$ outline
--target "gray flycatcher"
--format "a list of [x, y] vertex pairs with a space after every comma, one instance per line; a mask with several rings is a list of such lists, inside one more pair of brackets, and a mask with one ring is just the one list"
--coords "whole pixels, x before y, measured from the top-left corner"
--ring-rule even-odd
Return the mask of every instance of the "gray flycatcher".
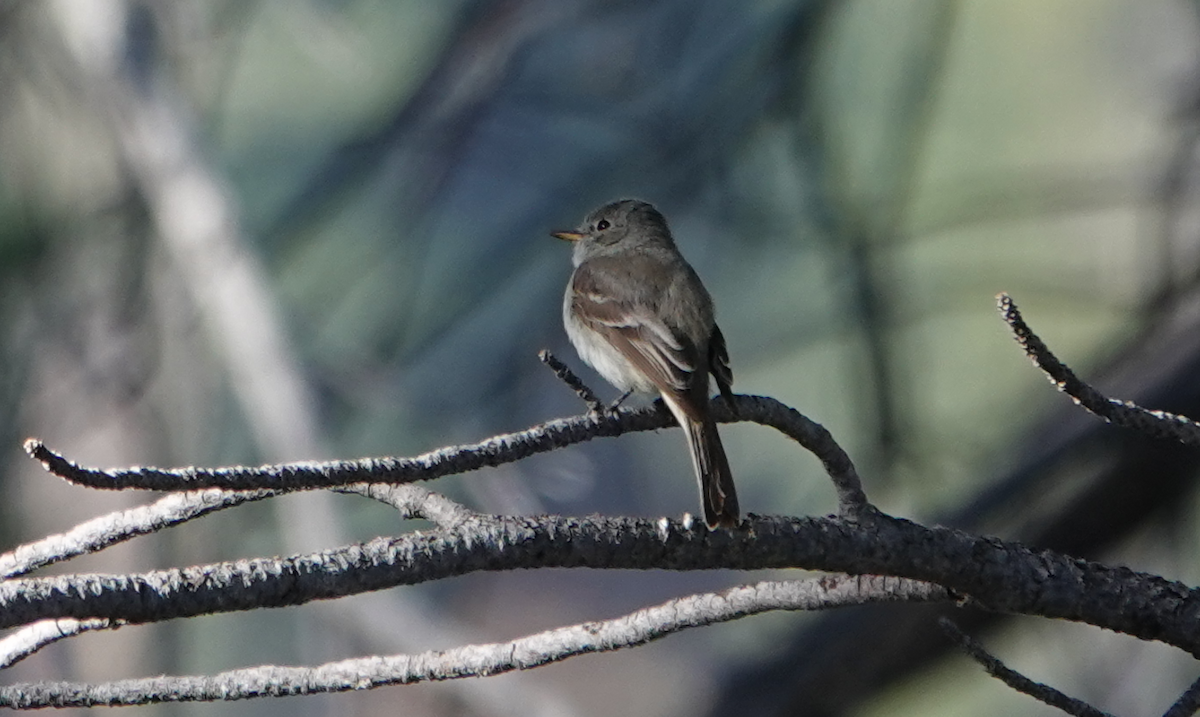
[[738, 503], [730, 468], [714, 421], [709, 414], [709, 375], [711, 371], [722, 395], [730, 400], [732, 378], [725, 341], [715, 322], [712, 299], [693, 269], [679, 252], [663, 215], [646, 202], [628, 199], [611, 203], [591, 212], [577, 230], [552, 232], [556, 238], [574, 242], [573, 271], [564, 296], [563, 315], [567, 335], [582, 359], [619, 390], [661, 395], [687, 436], [693, 463], [699, 481], [705, 520], [709, 527], [738, 525]]

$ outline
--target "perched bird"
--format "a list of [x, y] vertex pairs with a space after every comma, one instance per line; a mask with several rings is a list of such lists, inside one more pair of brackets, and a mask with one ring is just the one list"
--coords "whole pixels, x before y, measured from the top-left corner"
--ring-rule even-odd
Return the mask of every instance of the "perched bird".
[[739, 508], [730, 468], [715, 423], [709, 414], [709, 372], [713, 375], [722, 395], [730, 399], [732, 378], [724, 337], [715, 322], [712, 300], [696, 273], [679, 252], [663, 215], [646, 202], [625, 198], [592, 211], [576, 230], [552, 232], [556, 238], [574, 242], [573, 270], [564, 296], [563, 315], [567, 335], [582, 359], [622, 392], [659, 393], [685, 432], [699, 483], [706, 525], [732, 527], [739, 523]]

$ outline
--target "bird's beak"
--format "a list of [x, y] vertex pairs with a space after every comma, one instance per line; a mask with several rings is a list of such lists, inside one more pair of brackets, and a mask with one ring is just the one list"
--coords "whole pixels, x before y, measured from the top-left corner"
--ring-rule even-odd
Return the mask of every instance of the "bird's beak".
[[585, 234], [575, 231], [557, 231], [551, 232], [551, 236], [566, 241], [576, 242], [584, 238]]

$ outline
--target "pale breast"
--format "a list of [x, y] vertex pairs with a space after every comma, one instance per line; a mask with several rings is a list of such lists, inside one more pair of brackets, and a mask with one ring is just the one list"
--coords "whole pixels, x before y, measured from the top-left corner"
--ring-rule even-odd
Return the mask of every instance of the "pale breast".
[[643, 374], [635, 369], [632, 364], [599, 333], [589, 328], [574, 317], [571, 304], [571, 292], [569, 288], [564, 298], [563, 313], [564, 325], [569, 339], [583, 361], [598, 372], [604, 379], [621, 391], [632, 391], [649, 394], [657, 394], [657, 390], [651, 381]]

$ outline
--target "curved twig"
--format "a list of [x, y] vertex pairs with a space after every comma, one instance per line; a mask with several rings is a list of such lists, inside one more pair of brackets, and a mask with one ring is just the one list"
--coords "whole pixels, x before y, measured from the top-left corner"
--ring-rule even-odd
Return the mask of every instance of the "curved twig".
[[1113, 717], [1108, 713], [1104, 712], [1080, 700], [1073, 698], [1050, 686], [1033, 680], [1008, 667], [1000, 660], [986, 651], [981, 644], [960, 630], [951, 620], [943, 617], [938, 621], [943, 630], [964, 652], [978, 663], [992, 676], [998, 679], [1011, 688], [1076, 717]]
[[[496, 436], [475, 444], [448, 447], [410, 458], [367, 458], [345, 461], [284, 463], [258, 467], [186, 468], [165, 469], [146, 467], [106, 470], [78, 466], [46, 447], [39, 439], [28, 439], [25, 450], [52, 473], [74, 483], [102, 489], [141, 489], [175, 491], [214, 487], [229, 490], [266, 489], [288, 491], [343, 486], [355, 483], [404, 483], [427, 480], [505, 464], [596, 438], [676, 426], [673, 416], [659, 402], [650, 407], [553, 420], [519, 432]], [[712, 403], [713, 417], [720, 422], [749, 421], [776, 428], [818, 457], [833, 481], [842, 515], [857, 519], [869, 516], [872, 511], [852, 461], [824, 427], [770, 397], [735, 395], [731, 403], [721, 399]]]
[[0, 577], [11, 578], [25, 574], [37, 569], [82, 555], [97, 552], [110, 546], [209, 514], [216, 511], [272, 496], [274, 492], [266, 490], [233, 492], [209, 489], [169, 495], [151, 504], [116, 512], [87, 521], [64, 533], [49, 536], [0, 555]]
[[122, 622], [99, 618], [80, 620], [66, 618], [42, 621], [25, 627], [0, 640], [0, 669], [5, 669], [36, 653], [43, 648], [58, 641], [86, 632], [120, 627]]
[[1060, 390], [1072, 397], [1077, 404], [1108, 422], [1121, 427], [1132, 429], [1155, 438], [1171, 439], [1193, 446], [1200, 446], [1200, 424], [1188, 417], [1164, 411], [1146, 409], [1131, 402], [1109, 398], [1076, 376], [1073, 371], [1058, 359], [1024, 321], [1016, 305], [1008, 294], [1002, 293], [997, 296], [999, 311], [1012, 330], [1016, 339], [1030, 358]]
[[503, 643], [473, 645], [412, 655], [359, 658], [312, 667], [268, 666], [230, 671], [210, 676], [181, 676], [124, 680], [104, 684], [60, 683], [18, 684], [0, 687], [0, 706], [19, 708], [138, 705], [166, 701], [206, 701], [347, 691], [392, 685], [490, 675], [538, 667], [579, 655], [637, 646], [689, 628], [707, 626], [773, 610], [813, 610], [890, 601], [925, 602], [953, 599], [945, 588], [917, 581], [871, 576], [832, 575], [819, 578], [738, 586], [721, 592], [692, 595], [616, 618], [555, 629]]

